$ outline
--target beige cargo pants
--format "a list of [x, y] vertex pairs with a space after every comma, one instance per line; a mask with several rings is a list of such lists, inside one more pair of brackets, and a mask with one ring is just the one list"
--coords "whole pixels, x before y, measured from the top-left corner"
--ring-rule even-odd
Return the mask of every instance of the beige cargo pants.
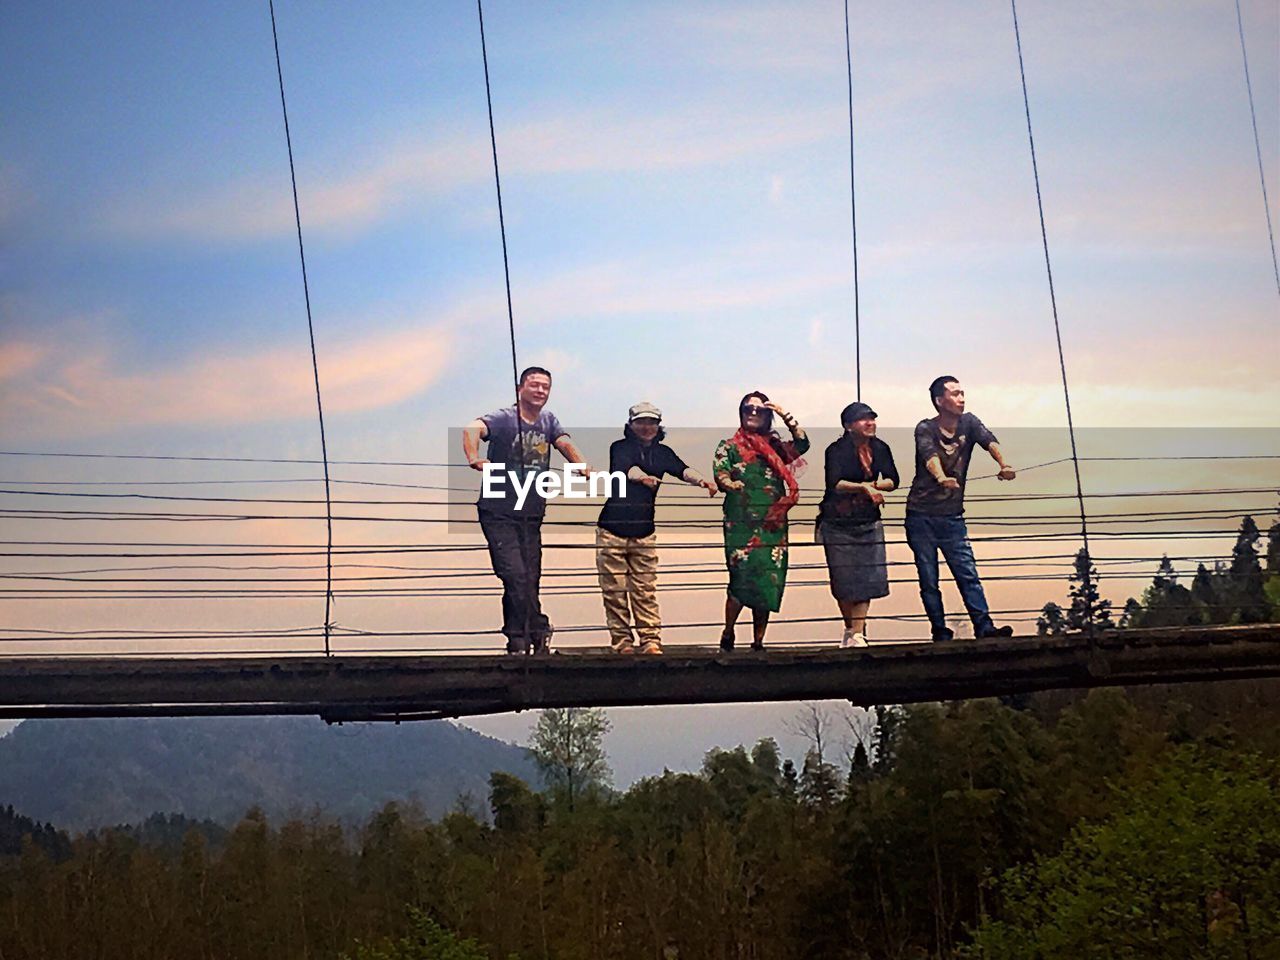
[[656, 547], [656, 533], [642, 538], [623, 538], [596, 527], [597, 567], [608, 629], [615, 651], [633, 646], [632, 623], [639, 643], [660, 643], [661, 622], [656, 593], [658, 557]]

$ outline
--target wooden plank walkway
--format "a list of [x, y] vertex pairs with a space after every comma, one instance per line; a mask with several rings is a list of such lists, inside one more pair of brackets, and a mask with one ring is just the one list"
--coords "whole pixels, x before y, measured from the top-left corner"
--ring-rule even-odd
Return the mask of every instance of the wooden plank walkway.
[[664, 656], [620, 656], [603, 652], [561, 653], [538, 657], [482, 656], [387, 656], [187, 658], [0, 657], [0, 717], [158, 716], [315, 714], [331, 721], [432, 719], [564, 706], [614, 706], [845, 699], [860, 706], [960, 699], [1055, 689], [1268, 677], [1280, 677], [1280, 624], [1252, 626], [1111, 632], [1097, 636], [1033, 637], [940, 644], [887, 643], [856, 651], [773, 648], [761, 653], [671, 647]]

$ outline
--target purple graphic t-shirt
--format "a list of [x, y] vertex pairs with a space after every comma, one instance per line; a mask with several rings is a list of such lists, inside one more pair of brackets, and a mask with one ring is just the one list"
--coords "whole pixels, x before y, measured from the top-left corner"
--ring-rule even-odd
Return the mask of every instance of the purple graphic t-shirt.
[[[533, 423], [518, 421], [516, 407], [512, 404], [478, 418], [486, 425], [488, 445], [486, 458], [505, 472], [512, 471], [523, 477], [527, 474], [536, 474], [549, 469], [551, 449], [557, 440], [568, 435], [554, 414], [544, 408]], [[478, 501], [479, 509], [493, 514], [511, 516], [542, 516], [545, 512], [545, 501], [531, 485], [522, 510], [515, 508], [517, 497], [513, 485], [507, 477], [501, 485], [506, 494], [503, 499], [481, 497]]]

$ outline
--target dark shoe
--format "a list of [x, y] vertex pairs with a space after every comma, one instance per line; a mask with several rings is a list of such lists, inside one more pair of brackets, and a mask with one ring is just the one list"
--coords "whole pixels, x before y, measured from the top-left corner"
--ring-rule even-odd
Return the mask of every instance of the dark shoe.
[[727, 653], [732, 652], [734, 648], [735, 638], [733, 629], [729, 629], [722, 632], [719, 643], [721, 651]]
[[757, 652], [761, 652], [765, 650], [764, 644], [762, 640], [753, 640], [751, 646], [751, 650]]
[[544, 635], [533, 637], [531, 643], [531, 653], [535, 655], [543, 655], [551, 653], [551, 639], [554, 633], [554, 626], [548, 623], [546, 627], [546, 631]]
[[1014, 631], [1012, 627], [1008, 625], [998, 627], [992, 626], [978, 634], [978, 639], [1001, 638], [1009, 638], [1014, 635]]
[[949, 628], [942, 628], [944, 629], [932, 631], [932, 642], [948, 642], [954, 640], [954, 632]]

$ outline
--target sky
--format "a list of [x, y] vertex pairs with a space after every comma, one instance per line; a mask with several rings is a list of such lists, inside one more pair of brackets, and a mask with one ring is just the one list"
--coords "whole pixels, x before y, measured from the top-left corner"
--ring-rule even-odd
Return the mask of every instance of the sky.
[[[485, 13], [519, 362], [553, 369], [552, 408], [570, 429], [618, 428], [631, 402], [654, 400], [671, 428], [726, 428], [745, 390], [762, 388], [813, 427], [832, 428], [854, 385], [854, 339], [847, 94], [842, 9], [837, 3], [571, 3], [541, 6], [491, 1]], [[72, 3], [4, 5], [0, 19], [0, 444], [6, 451], [298, 458], [320, 455], [311, 360], [268, 6], [236, 2], [200, 9]], [[1088, 428], [1276, 428], [1280, 317], [1233, 5], [1221, 2], [1022, 2], [1018, 10], [1063, 345], [1077, 423]], [[466, 3], [300, 4], [276, 5], [330, 458], [436, 462], [457, 458], [447, 431], [509, 401], [512, 372], [477, 12]], [[1061, 443], [1065, 414], [1009, 6], [1000, 4], [870, 4], [851, 1], [862, 388], [886, 427], [907, 427], [930, 413], [924, 387], [941, 371], [959, 376], [985, 422], [1002, 429], [1030, 429], [1046, 449]], [[27, 630], [182, 623], [207, 630], [316, 623], [315, 602], [179, 604], [175, 601], [62, 604], [9, 600], [0, 620]], [[7, 482], [117, 484], [300, 478], [309, 467], [0, 457]], [[1265, 176], [1273, 200], [1280, 186], [1280, 8], [1244, 0], [1242, 8]], [[30, 540], [173, 537], [158, 525], [9, 519], [5, 527]], [[463, 601], [430, 605], [347, 603], [354, 625], [385, 628], [424, 618], [445, 628], [475, 614]], [[316, 536], [314, 521], [198, 525], [204, 538], [272, 542]], [[696, 710], [718, 737], [772, 730], [783, 708]], [[347, 468], [345, 478], [379, 482], [440, 483], [430, 469]], [[655, 721], [618, 711], [615, 726], [641, 751]], [[391, 542], [403, 527], [349, 523], [339, 536]], [[243, 485], [241, 495], [305, 489]], [[563, 619], [588, 619], [586, 598]]]

